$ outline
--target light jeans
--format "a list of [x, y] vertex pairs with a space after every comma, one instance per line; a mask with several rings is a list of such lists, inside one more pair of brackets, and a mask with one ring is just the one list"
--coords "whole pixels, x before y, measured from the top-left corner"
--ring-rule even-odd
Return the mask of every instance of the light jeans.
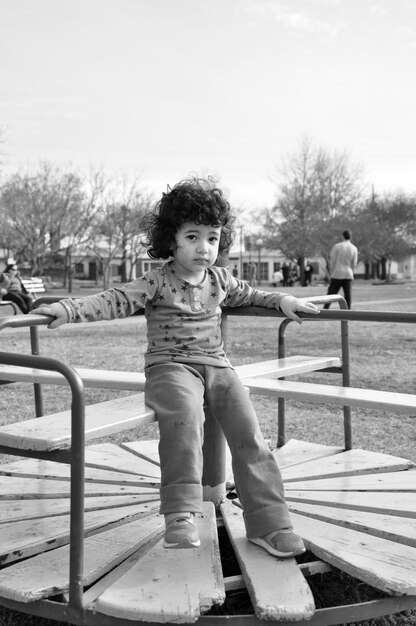
[[284, 494], [283, 483], [277, 463], [261, 433], [256, 415], [248, 394], [235, 371], [231, 368], [172, 362], [149, 366], [146, 370], [146, 382], [145, 391], [146, 403], [155, 410], [160, 432], [159, 452], [161, 467], [160, 512], [164, 514], [179, 511], [201, 512], [203, 458], [202, 451], [205, 415], [204, 404], [208, 405], [224, 433], [231, 451], [234, 476], [238, 496], [243, 508], [247, 537], [258, 537], [283, 528], [292, 527]]

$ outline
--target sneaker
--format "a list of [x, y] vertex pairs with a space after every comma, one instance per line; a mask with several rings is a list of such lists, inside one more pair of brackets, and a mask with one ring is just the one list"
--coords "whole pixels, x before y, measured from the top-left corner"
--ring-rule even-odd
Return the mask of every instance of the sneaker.
[[293, 557], [301, 554], [305, 552], [305, 547], [302, 538], [293, 531], [293, 529], [285, 528], [261, 537], [253, 538], [248, 538], [251, 542], [265, 549], [272, 555], [283, 558]]
[[197, 529], [195, 525], [195, 515], [192, 513], [178, 513], [175, 518], [175, 514], [170, 514], [165, 518], [166, 526], [163, 545], [165, 548], [176, 549], [192, 548], [200, 546], [200, 542]]

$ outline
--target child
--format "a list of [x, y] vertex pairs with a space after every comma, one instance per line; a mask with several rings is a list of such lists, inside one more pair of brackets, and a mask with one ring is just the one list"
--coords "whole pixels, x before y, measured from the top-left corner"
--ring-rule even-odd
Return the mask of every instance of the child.
[[231, 451], [236, 488], [244, 513], [247, 538], [277, 557], [292, 557], [305, 551], [302, 540], [293, 530], [284, 496], [283, 484], [275, 458], [262, 437], [255, 412], [244, 387], [224, 352], [221, 334], [221, 306], [260, 306], [279, 309], [290, 318], [301, 322], [295, 311], [319, 313], [315, 306], [284, 294], [259, 291], [234, 277], [226, 268], [213, 266], [218, 255], [229, 248], [233, 235], [230, 205], [210, 180], [194, 178], [180, 182], [162, 196], [154, 211], [147, 215], [143, 224], [149, 257], [168, 261], [163, 266], [150, 271], [127, 285], [84, 298], [63, 300], [52, 305], [39, 307], [36, 312], [56, 318], [48, 326], [54, 328], [68, 322], [85, 322], [126, 317], [144, 307], [147, 323], [148, 348], [145, 357], [145, 402], [155, 410], [160, 432], [159, 450], [161, 470], [160, 511], [165, 517], [164, 547], [169, 548], [192, 548], [200, 545], [194, 514], [201, 511], [202, 493], [202, 458], [204, 403], [208, 405], [223, 431]]

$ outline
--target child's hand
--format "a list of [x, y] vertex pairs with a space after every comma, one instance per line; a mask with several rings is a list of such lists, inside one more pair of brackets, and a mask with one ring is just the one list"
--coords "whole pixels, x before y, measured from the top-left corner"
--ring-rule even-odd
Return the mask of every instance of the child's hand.
[[34, 313], [52, 317], [55, 318], [48, 324], [48, 328], [55, 329], [69, 321], [68, 314], [64, 306], [58, 302], [50, 305], [42, 305], [32, 311]]
[[296, 310], [297, 311], [314, 314], [319, 314], [320, 310], [313, 304], [303, 299], [298, 299], [292, 296], [287, 295], [281, 299], [279, 307], [286, 316], [300, 324], [303, 320], [296, 314]]

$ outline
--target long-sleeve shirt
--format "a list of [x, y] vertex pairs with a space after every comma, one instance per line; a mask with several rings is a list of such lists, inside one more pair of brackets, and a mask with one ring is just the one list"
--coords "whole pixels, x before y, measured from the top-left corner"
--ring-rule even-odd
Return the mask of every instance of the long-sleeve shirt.
[[354, 271], [357, 265], [357, 260], [358, 252], [356, 246], [352, 244], [349, 240], [345, 240], [334, 245], [330, 253], [330, 277], [336, 279], [354, 279]]
[[66, 299], [60, 301], [67, 311], [70, 322], [86, 322], [128, 317], [144, 307], [147, 324], [147, 336], [148, 344], [145, 356], [145, 366], [172, 361], [230, 367], [230, 363], [225, 355], [221, 331], [221, 306], [237, 307], [242, 306], [258, 306], [277, 309], [285, 293], [269, 292], [253, 289], [249, 284], [234, 277], [226, 268], [214, 267], [207, 269], [203, 281], [197, 285], [193, 285], [179, 277], [169, 262], [161, 267], [148, 272], [141, 277], [120, 288], [114, 288], [94, 295], [79, 299]]

